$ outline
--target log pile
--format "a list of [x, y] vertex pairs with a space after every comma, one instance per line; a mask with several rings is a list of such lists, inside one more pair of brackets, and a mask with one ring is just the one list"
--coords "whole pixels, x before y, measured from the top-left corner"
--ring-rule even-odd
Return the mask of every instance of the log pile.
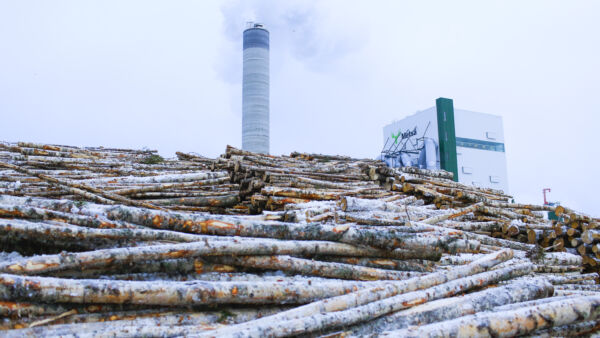
[[242, 205], [246, 206], [251, 214], [258, 214], [264, 210], [271, 211], [282, 211], [287, 204], [305, 203], [311, 201], [331, 201], [338, 200], [343, 196], [356, 196], [366, 198], [375, 198], [391, 196], [391, 192], [387, 191], [374, 182], [369, 181], [367, 176], [363, 172], [363, 168], [369, 164], [378, 163], [373, 160], [359, 160], [338, 156], [313, 155], [293, 153], [289, 156], [276, 156], [252, 153], [228, 146], [225, 154], [215, 161], [214, 168], [220, 170], [226, 170], [231, 174], [232, 182], [240, 185], [240, 196], [243, 201]]
[[[439, 209], [462, 208], [469, 205], [480, 204], [472, 215], [466, 217], [475, 222], [455, 224], [446, 221], [444, 225], [466, 230], [496, 238], [536, 245], [547, 251], [564, 252], [581, 255], [584, 267], [590, 271], [598, 271], [600, 267], [600, 233], [599, 229], [600, 220], [561, 206], [537, 205], [512, 203], [512, 198], [501, 191], [468, 186], [451, 181], [451, 173], [437, 173], [437, 177], [427, 176], [427, 171], [411, 168], [393, 169], [380, 165], [370, 168], [370, 178], [379, 182], [392, 190], [399, 191], [416, 196]], [[558, 216], [558, 220], [547, 220], [546, 212], [553, 212]]]
[[[3, 336], [189, 336], [398, 335], [402, 336], [477, 335], [571, 335], [595, 332], [600, 324], [600, 289], [596, 265], [590, 262], [597, 241], [596, 220], [565, 208], [517, 204], [501, 191], [471, 187], [454, 182], [450, 173], [409, 168], [391, 169], [373, 160], [300, 153], [283, 156], [253, 154], [229, 146], [224, 155], [214, 160], [191, 154], [177, 153], [177, 160], [156, 159], [153, 151], [1, 143], [0, 148], [0, 247], [0, 328]], [[555, 241], [566, 236], [581, 240], [574, 250]], [[542, 216], [548, 210], [560, 216], [560, 222], [551, 222]]]
[[239, 186], [231, 183], [227, 172], [209, 170], [214, 161], [200, 156], [193, 156], [180, 160], [165, 160], [154, 151], [101, 148], [80, 148], [65, 146], [45, 145], [21, 142], [16, 144], [0, 143], [0, 193], [9, 195], [60, 198], [109, 204], [120, 204], [161, 209], [199, 211], [210, 211], [219, 213], [238, 212], [233, 207], [239, 203]]

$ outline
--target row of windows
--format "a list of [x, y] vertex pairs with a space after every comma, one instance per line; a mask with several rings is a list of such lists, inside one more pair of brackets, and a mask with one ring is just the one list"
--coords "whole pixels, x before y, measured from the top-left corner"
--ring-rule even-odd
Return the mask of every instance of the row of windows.
[[483, 150], [496, 151], [501, 152], [505, 152], [505, 148], [503, 143], [487, 141], [484, 141], [472, 139], [456, 137], [456, 146], [459, 147], [471, 148]]

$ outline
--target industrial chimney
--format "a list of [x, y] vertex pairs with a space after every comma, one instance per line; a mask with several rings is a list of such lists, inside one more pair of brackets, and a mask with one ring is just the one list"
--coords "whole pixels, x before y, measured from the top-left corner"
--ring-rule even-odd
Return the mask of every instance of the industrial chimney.
[[262, 24], [250, 22], [247, 26], [243, 33], [243, 74], [242, 97], [242, 149], [253, 152], [269, 154], [269, 33]]

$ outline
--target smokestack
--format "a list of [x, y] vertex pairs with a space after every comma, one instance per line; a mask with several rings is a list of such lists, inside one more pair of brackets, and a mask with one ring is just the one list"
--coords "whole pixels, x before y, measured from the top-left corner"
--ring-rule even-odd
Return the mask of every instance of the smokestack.
[[269, 154], [269, 33], [262, 24], [249, 22], [243, 33], [243, 74], [242, 97], [242, 149], [253, 152]]

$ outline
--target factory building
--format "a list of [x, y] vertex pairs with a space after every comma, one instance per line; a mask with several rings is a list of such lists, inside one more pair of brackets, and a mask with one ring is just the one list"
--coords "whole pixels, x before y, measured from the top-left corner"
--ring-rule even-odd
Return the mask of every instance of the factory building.
[[436, 106], [416, 113], [383, 127], [383, 138], [384, 146], [380, 157], [391, 167], [412, 166], [428, 169], [443, 169], [454, 173], [455, 181], [480, 187], [500, 189], [508, 193], [508, 186], [502, 117], [498, 116], [459, 109], [454, 109], [452, 99], [440, 98], [436, 100]]
[[262, 24], [249, 22], [243, 33], [243, 70], [242, 93], [242, 149], [249, 151], [267, 154], [269, 153], [269, 38], [269, 32]]

